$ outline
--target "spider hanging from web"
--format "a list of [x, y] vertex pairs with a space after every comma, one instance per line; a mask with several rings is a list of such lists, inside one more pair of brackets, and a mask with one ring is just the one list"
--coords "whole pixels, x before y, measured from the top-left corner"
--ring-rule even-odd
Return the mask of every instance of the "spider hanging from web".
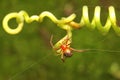
[[55, 51], [57, 55], [61, 55], [61, 59], [64, 63], [65, 59], [65, 58], [70, 57], [73, 55], [72, 51], [80, 52], [84, 52], [88, 50], [78, 50], [71, 47], [70, 48], [71, 41], [71, 37], [70, 37], [67, 35], [56, 43], [54, 46], [52, 42], [53, 38], [53, 34], [50, 39], [50, 44]]

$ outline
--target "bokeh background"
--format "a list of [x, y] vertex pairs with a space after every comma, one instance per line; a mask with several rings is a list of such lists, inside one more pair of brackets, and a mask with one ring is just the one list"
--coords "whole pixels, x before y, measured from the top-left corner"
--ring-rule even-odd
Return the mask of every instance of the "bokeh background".
[[[106, 35], [104, 36], [97, 30], [96, 29], [92, 31], [85, 27], [81, 29], [77, 29], [73, 31], [73, 40], [72, 47], [79, 49], [99, 49], [108, 50], [106, 51], [90, 51], [83, 53], [74, 52], [74, 54], [71, 58], [67, 59], [64, 63], [60, 60], [60, 56], [55, 56], [55, 55], [51, 47], [49, 42], [51, 34], [53, 34], [54, 38], [53, 43], [55, 43], [63, 37], [66, 33], [65, 31], [61, 29], [55, 24], [50, 20], [46, 17], [42, 23], [36, 22], [29, 23], [29, 24], [25, 22], [23, 30], [18, 34], [16, 35], [11, 35], [6, 33], [2, 27], [2, 21], [6, 14], [13, 12], [20, 12], [18, 11], [23, 10], [27, 11], [30, 16], [33, 15], [38, 15], [42, 12], [44, 11], [48, 11], [52, 12], [59, 20], [62, 16], [66, 17], [75, 12], [77, 16], [75, 20], [77, 22], [79, 22], [81, 18], [81, 11], [83, 6], [86, 5], [89, 7], [89, 16], [91, 20], [94, 13], [94, 9], [97, 5], [101, 6], [101, 21], [103, 25], [105, 24], [107, 16], [108, 16], [108, 10], [107, 10], [110, 5], [114, 6], [116, 10], [117, 19], [118, 25], [120, 21], [120, 1], [118, 0], [39, 0], [0, 0], [0, 27], [1, 25], [0, 32], [0, 80], [120, 80], [120, 53], [115, 51], [120, 51], [120, 37], [116, 35], [113, 29], [111, 28], [110, 32]], [[9, 23], [10, 26], [16, 25], [15, 20], [11, 20]], [[115, 50], [112, 52], [109, 50]]]

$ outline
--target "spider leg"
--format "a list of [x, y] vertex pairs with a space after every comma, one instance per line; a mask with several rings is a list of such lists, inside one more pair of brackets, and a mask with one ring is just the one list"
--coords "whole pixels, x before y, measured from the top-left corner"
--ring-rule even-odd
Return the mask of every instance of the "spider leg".
[[[50, 40], [50, 44], [51, 46], [54, 50], [58, 50], [60, 48], [58, 47], [56, 48], [53, 44], [52, 40], [53, 42], [53, 35], [51, 35]], [[59, 43], [60, 45], [62, 44], [60, 43]]]
[[57, 50], [56, 51], [56, 55], [59, 56], [57, 55], [62, 55], [63, 54], [61, 49]]
[[80, 52], [84, 52], [89, 51], [87, 49], [81, 50], [75, 49], [73, 48], [69, 48], [73, 51], [78, 52], [82, 53]]
[[65, 59], [64, 54], [62, 52], [61, 57], [61, 59], [64, 63]]
[[65, 44], [70, 45], [71, 41], [70, 37], [67, 36]]
[[53, 37], [53, 35], [51, 35], [50, 40], [50, 44], [52, 48], [54, 48], [53, 41], [52, 43]]

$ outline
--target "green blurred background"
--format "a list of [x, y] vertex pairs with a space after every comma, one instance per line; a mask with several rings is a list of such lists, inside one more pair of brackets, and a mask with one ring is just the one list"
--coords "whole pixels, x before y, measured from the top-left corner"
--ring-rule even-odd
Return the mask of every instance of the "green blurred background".
[[[120, 14], [120, 1], [118, 0], [39, 0], [41, 1], [33, 0], [0, 0], [0, 27], [1, 25], [0, 32], [0, 80], [120, 80], [120, 53], [112, 52], [109, 51], [109, 50], [119, 51], [120, 51], [120, 37], [116, 35], [112, 28], [111, 29], [109, 33], [105, 36], [101, 35], [98, 30], [94, 30], [92, 31], [88, 29], [85, 27], [81, 29], [75, 30], [73, 32], [73, 41], [72, 45], [74, 48], [81, 49], [99, 49], [108, 50], [108, 51], [90, 51], [84, 53], [80, 53], [74, 52], [74, 54], [71, 58], [67, 59], [64, 63], [60, 60], [60, 56], [55, 56], [53, 51], [51, 47], [50, 48], [49, 40], [52, 33], [54, 35], [54, 39], [53, 41], [54, 43], [61, 39], [66, 33], [66, 32], [55, 25], [52, 21], [47, 18], [46, 17], [42, 23], [34, 22], [33, 22], [29, 24], [25, 22], [23, 30], [19, 34], [15, 35], [10, 35], [6, 33], [2, 27], [2, 21], [5, 15], [12, 12], [20, 12], [18, 11], [23, 10], [27, 11], [30, 16], [33, 15], [38, 15], [42, 12], [45, 11], [49, 11], [51, 12], [59, 19], [64, 16], [68, 16], [72, 13], [76, 13], [77, 16], [75, 20], [77, 22], [79, 22], [81, 17], [81, 11], [83, 6], [86, 5], [90, 8], [89, 9], [90, 18], [91, 20], [94, 13], [94, 9], [97, 5], [101, 6], [102, 11], [101, 16], [101, 21], [103, 25], [105, 24], [107, 16], [108, 16], [108, 12], [107, 10], [108, 6], [112, 5], [116, 8], [116, 12], [118, 24], [119, 24]], [[14, 23], [16, 21], [12, 21], [8, 24], [13, 25], [18, 25]]]

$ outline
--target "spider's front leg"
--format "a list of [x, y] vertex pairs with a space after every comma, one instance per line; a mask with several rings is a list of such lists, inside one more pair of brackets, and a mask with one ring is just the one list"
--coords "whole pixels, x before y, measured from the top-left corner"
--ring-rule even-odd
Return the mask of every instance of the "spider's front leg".
[[64, 63], [65, 60], [65, 57], [63, 52], [61, 55], [61, 59]]

